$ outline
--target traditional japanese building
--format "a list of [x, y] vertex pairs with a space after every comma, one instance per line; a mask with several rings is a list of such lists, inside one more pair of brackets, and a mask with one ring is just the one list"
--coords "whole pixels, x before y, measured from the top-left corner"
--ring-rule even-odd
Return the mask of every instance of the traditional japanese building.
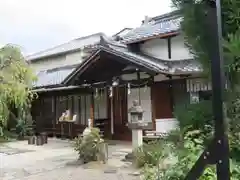
[[[194, 59], [184, 44], [184, 39], [180, 31], [180, 25], [181, 17], [178, 16], [177, 11], [172, 13], [152, 18], [146, 18], [140, 27], [133, 29], [128, 29], [128, 32], [119, 37], [107, 37], [104, 35], [100, 35], [100, 42], [95, 45], [88, 57], [78, 64], [70, 65], [64, 67], [47, 70], [43, 74], [39, 74], [38, 86], [34, 89], [39, 95], [33, 106], [33, 115], [41, 131], [47, 131], [52, 134], [56, 135], [65, 134], [63, 135], [75, 136], [83, 131], [87, 124], [89, 118], [93, 119], [94, 125], [100, 128], [106, 138], [122, 140], [131, 140], [131, 133], [127, 126], [129, 118], [128, 110], [131, 105], [133, 100], [138, 100], [144, 110], [144, 120], [152, 125], [152, 129], [161, 132], [166, 132], [172, 129], [176, 126], [176, 121], [173, 115], [174, 107], [178, 104], [189, 102], [193, 96], [199, 98], [199, 92], [205, 91], [211, 88], [209, 84], [201, 79], [201, 66]], [[73, 123], [65, 123], [59, 122], [60, 114], [69, 109], [72, 115], [76, 114], [76, 121]], [[40, 85], [43, 79], [45, 85]]]

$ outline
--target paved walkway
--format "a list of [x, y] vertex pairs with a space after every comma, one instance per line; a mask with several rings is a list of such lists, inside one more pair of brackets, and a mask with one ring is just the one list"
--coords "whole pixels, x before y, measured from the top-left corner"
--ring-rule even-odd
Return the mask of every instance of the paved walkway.
[[138, 176], [134, 176], [133, 174], [135, 170], [132, 168], [131, 164], [121, 161], [127, 153], [131, 151], [131, 146], [124, 144], [109, 145], [109, 160], [107, 164], [94, 163], [90, 163], [86, 165], [81, 165], [77, 164], [77, 154], [73, 150], [70, 142], [56, 139], [50, 139], [47, 145], [41, 146], [27, 145], [26, 141], [13, 142], [4, 144], [0, 146], [0, 179], [3, 180], [111, 180], [137, 180], [140, 178]]

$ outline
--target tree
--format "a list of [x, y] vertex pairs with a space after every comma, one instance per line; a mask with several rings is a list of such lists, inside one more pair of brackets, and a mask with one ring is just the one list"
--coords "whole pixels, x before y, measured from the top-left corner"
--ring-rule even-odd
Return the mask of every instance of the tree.
[[13, 106], [17, 111], [17, 120], [23, 117], [26, 111], [30, 110], [31, 102], [35, 96], [33, 92], [31, 92], [32, 83], [36, 80], [36, 77], [26, 61], [20, 50], [16, 47], [11, 45], [6, 45], [0, 49], [0, 136], [2, 136], [4, 128], [6, 128], [8, 123], [9, 117]]
[[[230, 140], [231, 156], [240, 161], [240, 148], [238, 147], [240, 135], [240, 73], [240, 1], [238, 0], [221, 0], [222, 24], [223, 45], [224, 67], [224, 71], [228, 81], [228, 89], [226, 90], [226, 94], [224, 102], [226, 106], [228, 122], [229, 122], [229, 136]], [[210, 55], [212, 48], [216, 48], [213, 45], [212, 30], [209, 26], [209, 19], [208, 19], [210, 12], [214, 9], [210, 7], [215, 6], [215, 0], [172, 0], [174, 6], [178, 9], [180, 14], [183, 18], [181, 24], [181, 28], [186, 41], [186, 45], [194, 56], [195, 60], [199, 61], [202, 65], [204, 73], [207, 77], [211, 78], [210, 60]]]
[[[185, 37], [186, 43], [190, 50], [192, 54], [194, 54], [196, 60], [197, 60], [202, 64], [204, 72], [206, 76], [210, 77], [210, 53], [213, 47], [211, 42], [212, 36], [211, 29], [208, 29], [209, 25], [207, 15], [209, 12], [211, 6], [215, 6], [215, 2], [212, 0], [172, 0], [173, 4], [179, 11], [183, 18], [183, 20], [181, 23], [181, 27]], [[240, 7], [240, 1], [236, 0], [221, 0], [222, 4], [222, 25], [223, 29], [222, 32], [223, 36], [225, 72], [225, 73], [228, 78], [231, 90], [236, 91], [240, 83], [239, 73], [240, 67], [240, 28], [239, 30], [240, 22], [240, 15], [239, 11]]]

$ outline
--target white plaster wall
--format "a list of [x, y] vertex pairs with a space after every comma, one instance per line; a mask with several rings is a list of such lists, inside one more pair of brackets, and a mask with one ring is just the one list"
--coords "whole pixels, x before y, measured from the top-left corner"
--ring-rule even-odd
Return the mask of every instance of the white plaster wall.
[[30, 62], [30, 66], [37, 72], [44, 70], [50, 69], [58, 67], [80, 63], [82, 62], [82, 57], [84, 54], [80, 51], [72, 53], [55, 57], [51, 57], [40, 60]]
[[165, 39], [155, 39], [149, 40], [142, 44], [141, 47], [140, 46], [142, 52], [150, 56], [161, 59], [166, 60], [177, 60], [188, 59], [193, 58], [186, 46], [184, 44], [184, 40], [183, 36], [180, 35], [172, 38], [171, 39], [171, 59], [168, 58], [168, 49], [167, 40]]
[[34, 62], [34, 61], [30, 63], [30, 66], [37, 72], [58, 67], [66, 62], [66, 60], [65, 56], [59, 56], [57, 57], [48, 58], [41, 60], [39, 60]]
[[[150, 87], [143, 87], [145, 88], [140, 88], [141, 105], [144, 111], [143, 117], [145, 121], [151, 122], [152, 120], [152, 116], [151, 99], [151, 91]], [[133, 88], [135, 89], [131, 89], [131, 93], [128, 96], [128, 110], [132, 105], [133, 100], [137, 100], [139, 99], [138, 96], [139, 89], [137, 88]], [[128, 120], [130, 120], [130, 115], [128, 115]]]
[[156, 119], [156, 130], [157, 132], [166, 133], [171, 132], [169, 131], [173, 130], [177, 128], [177, 120], [174, 118], [167, 118], [165, 119]]
[[184, 37], [180, 35], [178, 36], [177, 36], [171, 39], [172, 43], [171, 43], [172, 59], [173, 60], [189, 59], [193, 58], [193, 56], [190, 52], [188, 48], [185, 46], [184, 41]]

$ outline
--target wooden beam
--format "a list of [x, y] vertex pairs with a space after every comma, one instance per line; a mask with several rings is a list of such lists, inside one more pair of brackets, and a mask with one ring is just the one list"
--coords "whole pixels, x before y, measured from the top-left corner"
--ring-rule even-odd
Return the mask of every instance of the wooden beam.
[[156, 130], [156, 115], [155, 100], [155, 95], [154, 97], [155, 93], [155, 87], [153, 83], [150, 88], [152, 89], [150, 89], [151, 91], [151, 102], [152, 116], [153, 129]]
[[82, 106], [81, 101], [81, 95], [78, 94], [77, 96], [78, 100], [78, 117], [79, 115], [78, 120], [79, 121], [78, 124], [81, 123], [79, 124], [84, 125], [86, 124], [82, 123], [82, 109], [81, 104]]
[[53, 99], [54, 97], [53, 102], [54, 103], [53, 106], [54, 113], [53, 124], [53, 130], [54, 128], [53, 133], [54, 138], [56, 135], [56, 126], [57, 122], [56, 124], [57, 118], [57, 107], [56, 106], [57, 98], [54, 94]]
[[96, 52], [85, 61], [80, 65], [80, 67], [66, 79], [66, 83], [65, 81], [64, 84], [71, 84], [72, 82], [75, 83], [76, 79], [77, 78], [89, 67], [99, 59], [101, 57], [98, 55], [98, 51]]
[[171, 107], [172, 111], [173, 114], [174, 108], [174, 98], [173, 89], [173, 85], [172, 76], [170, 76], [169, 79], [170, 80], [169, 83], [169, 88], [170, 102]]
[[[136, 69], [138, 68], [135, 69], [123, 70], [121, 75], [131, 74], [136, 73]], [[139, 72], [145, 72], [140, 70], [139, 70]]]
[[85, 125], [88, 125], [88, 121], [86, 112], [87, 110], [87, 105], [86, 101], [87, 103], [86, 95], [85, 93], [84, 98], [84, 115]]
[[[141, 95], [140, 88], [141, 88], [139, 83], [138, 90], [138, 97], [139, 105], [141, 105]], [[140, 81], [141, 80], [140, 76], [140, 72], [138, 70], [137, 73], [137, 81]]]
[[92, 92], [91, 97], [91, 102], [90, 113], [91, 123], [92, 128], [94, 124], [94, 92]]
[[170, 37], [168, 38], [167, 38], [168, 52], [168, 58], [171, 59], [172, 55], [172, 54], [171, 50], [172, 52], [171, 47], [171, 37]]

